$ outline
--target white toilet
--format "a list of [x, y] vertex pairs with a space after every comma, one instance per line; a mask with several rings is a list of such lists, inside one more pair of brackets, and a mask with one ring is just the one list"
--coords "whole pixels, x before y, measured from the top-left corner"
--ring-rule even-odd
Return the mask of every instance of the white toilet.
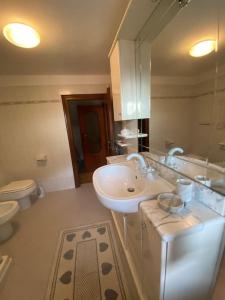
[[11, 236], [13, 232], [13, 228], [11, 222], [11, 220], [14, 216], [19, 210], [19, 206], [17, 202], [18, 201], [7, 201], [5, 202], [0, 202], [0, 242], [1, 242], [7, 239]]
[[31, 206], [31, 201], [30, 197], [33, 192], [37, 189], [37, 187], [36, 183], [32, 180], [22, 180], [18, 181], [13, 181], [6, 185], [0, 188], [0, 201], [4, 201], [15, 200], [17, 201], [21, 210], [25, 210]]

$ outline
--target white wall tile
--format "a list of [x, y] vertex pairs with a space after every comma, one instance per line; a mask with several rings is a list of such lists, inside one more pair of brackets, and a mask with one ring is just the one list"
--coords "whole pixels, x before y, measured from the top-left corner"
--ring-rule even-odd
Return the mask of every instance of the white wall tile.
[[[4, 86], [0, 86], [0, 185], [6, 184], [9, 181], [29, 178], [33, 178], [43, 185], [46, 191], [53, 191], [72, 188], [74, 187], [73, 173], [67, 135], [61, 99], [61, 94], [84, 93], [105, 93], [108, 84], [98, 78], [96, 80], [92, 79], [90, 84], [87, 83], [87, 77], [84, 85], [79, 80], [78, 84], [65, 85], [53, 85], [54, 80], [49, 77], [50, 84], [48, 86], [45, 78], [45, 84], [36, 85], [24, 84], [20, 80], [18, 85], [16, 85], [16, 79], [13, 77], [13, 83], [7, 84], [8, 80]], [[35, 100], [58, 100], [58, 102], [49, 103], [1, 105], [2, 102], [34, 101]], [[40, 154], [47, 154], [47, 165], [39, 166], [36, 161], [35, 157]]]

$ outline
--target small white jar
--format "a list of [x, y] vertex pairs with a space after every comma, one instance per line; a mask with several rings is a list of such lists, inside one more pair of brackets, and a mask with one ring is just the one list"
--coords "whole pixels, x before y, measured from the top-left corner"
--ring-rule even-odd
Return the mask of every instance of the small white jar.
[[192, 201], [193, 195], [193, 182], [191, 180], [187, 179], [178, 179], [177, 182], [177, 193], [180, 197], [181, 199], [184, 203], [188, 203], [188, 202]]

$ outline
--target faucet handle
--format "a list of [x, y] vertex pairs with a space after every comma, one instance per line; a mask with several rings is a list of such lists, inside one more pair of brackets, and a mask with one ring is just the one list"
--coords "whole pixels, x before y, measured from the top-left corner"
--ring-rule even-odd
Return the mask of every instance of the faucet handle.
[[152, 173], [156, 171], [156, 169], [150, 165], [147, 167], [146, 168], [146, 173]]
[[148, 166], [144, 171], [144, 176], [148, 179], [152, 179], [150, 180], [155, 179], [156, 179], [157, 175], [157, 173], [156, 169], [151, 166]]

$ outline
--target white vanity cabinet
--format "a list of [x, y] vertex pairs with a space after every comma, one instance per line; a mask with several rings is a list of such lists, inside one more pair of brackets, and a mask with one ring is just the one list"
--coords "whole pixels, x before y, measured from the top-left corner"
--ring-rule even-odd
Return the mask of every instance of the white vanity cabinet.
[[[156, 201], [153, 200], [147, 204], [143, 203], [143, 222], [144, 226], [143, 233], [143, 246], [142, 250], [143, 264], [143, 283], [144, 299], [149, 300], [204, 300], [211, 299], [213, 286], [215, 282], [217, 270], [222, 253], [221, 244], [224, 226], [224, 219], [209, 209], [200, 204], [193, 205], [190, 209], [190, 214], [181, 218], [178, 216], [165, 217], [157, 208]], [[198, 218], [194, 217], [198, 214]]]
[[[140, 90], [138, 87], [138, 82], [136, 76], [136, 71], [135, 42], [127, 40], [120, 40], [116, 42], [116, 43], [110, 55], [110, 63], [111, 75], [112, 91], [114, 114], [114, 120], [116, 121], [137, 119], [144, 118], [149, 118], [150, 111], [149, 107], [150, 103], [150, 98], [149, 93], [146, 98], [146, 92], [144, 93], [145, 97], [141, 96]], [[148, 84], [145, 89], [142, 85], [141, 90], [149, 90], [150, 84], [148, 80]]]

